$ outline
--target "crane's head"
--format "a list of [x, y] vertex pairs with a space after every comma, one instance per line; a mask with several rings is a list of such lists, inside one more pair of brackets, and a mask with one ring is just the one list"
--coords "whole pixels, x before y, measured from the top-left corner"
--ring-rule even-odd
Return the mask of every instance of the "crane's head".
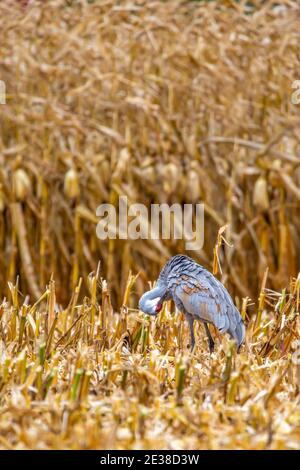
[[157, 315], [162, 308], [163, 302], [165, 299], [166, 291], [166, 287], [159, 285], [153, 289], [147, 292], [140, 298], [139, 305], [139, 309], [145, 313], [151, 315]]

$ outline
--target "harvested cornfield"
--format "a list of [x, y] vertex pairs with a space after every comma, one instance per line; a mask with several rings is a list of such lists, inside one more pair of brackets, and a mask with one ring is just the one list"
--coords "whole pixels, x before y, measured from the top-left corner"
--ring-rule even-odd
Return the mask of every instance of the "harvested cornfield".
[[[20, 2], [12, 0], [0, 3], [0, 343], [0, 449], [300, 449], [299, 391], [300, 387], [299, 320], [300, 282], [300, 105], [298, 101], [300, 22], [300, 8], [297, 1], [178, 1], [57, 0]], [[117, 209], [120, 196], [126, 196], [129, 203], [181, 205], [205, 203], [204, 248], [187, 254], [220, 277], [231, 293], [247, 326], [246, 341], [238, 355], [233, 342], [212, 328], [217, 348], [210, 356], [202, 325], [196, 326], [197, 349], [189, 353], [189, 336], [184, 316], [168, 301], [155, 319], [137, 310], [138, 298], [156, 278], [164, 262], [173, 254], [185, 252], [185, 239], [98, 239], [96, 231], [98, 205], [108, 202]]]
[[[21, 304], [17, 286], [10, 285], [11, 303], [3, 303], [0, 310], [1, 330], [0, 394], [1, 398], [0, 448], [11, 449], [269, 449], [299, 449], [300, 435], [299, 389], [300, 385], [299, 351], [294, 337], [299, 334], [300, 277], [291, 283], [289, 295], [262, 290], [257, 315], [250, 320], [247, 329], [247, 341], [240, 354], [236, 354], [234, 344], [219, 336], [215, 353], [209, 355], [203, 331], [197, 330], [198, 346], [195, 354], [189, 354], [187, 347], [188, 335], [186, 322], [167, 305], [156, 320], [127, 308], [126, 303], [136, 278], [128, 278], [123, 307], [118, 315], [111, 307], [106, 281], [99, 282], [96, 274], [89, 277], [90, 293], [79, 306], [77, 302], [80, 285], [74, 292], [67, 309], [55, 309], [55, 282], [51, 282], [41, 299], [34, 305]], [[40, 307], [47, 299], [47, 307]]]

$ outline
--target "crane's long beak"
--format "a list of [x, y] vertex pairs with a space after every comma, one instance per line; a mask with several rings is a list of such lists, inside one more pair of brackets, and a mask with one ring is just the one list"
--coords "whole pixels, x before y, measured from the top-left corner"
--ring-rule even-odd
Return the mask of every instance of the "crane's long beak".
[[146, 313], [150, 315], [157, 315], [157, 314], [160, 310], [162, 306], [160, 302], [161, 299], [164, 294], [166, 289], [163, 287], [158, 286], [153, 289], [147, 292], [140, 298], [139, 305], [139, 309]]

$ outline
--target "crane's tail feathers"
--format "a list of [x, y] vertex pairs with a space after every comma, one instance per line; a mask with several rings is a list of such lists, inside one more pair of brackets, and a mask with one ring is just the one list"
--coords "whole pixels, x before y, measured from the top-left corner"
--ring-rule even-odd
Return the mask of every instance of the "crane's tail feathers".
[[236, 341], [238, 349], [239, 349], [241, 345], [244, 341], [245, 339], [245, 335], [246, 331], [244, 323], [239, 313], [238, 314], [238, 321], [234, 327], [230, 328], [229, 328], [228, 332], [232, 338]]

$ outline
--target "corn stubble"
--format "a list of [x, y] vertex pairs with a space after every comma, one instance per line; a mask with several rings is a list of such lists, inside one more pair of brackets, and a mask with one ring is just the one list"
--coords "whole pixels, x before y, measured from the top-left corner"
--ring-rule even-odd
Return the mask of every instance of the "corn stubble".
[[[76, 289], [66, 310], [55, 303], [55, 284], [53, 279], [35, 305], [22, 304], [18, 286], [10, 284], [10, 300], [4, 301], [0, 307], [0, 397], [1, 403], [0, 448], [9, 449], [89, 449], [102, 448], [135, 449], [140, 448], [191, 449], [195, 448], [264, 449], [297, 449], [300, 443], [299, 408], [300, 369], [295, 341], [299, 336], [299, 318], [300, 278], [292, 280], [288, 293], [279, 294], [262, 287], [257, 316], [253, 316], [247, 325], [247, 341], [240, 354], [236, 354], [234, 344], [227, 338], [217, 336], [216, 352], [209, 356], [204, 331], [197, 326], [197, 348], [194, 354], [188, 353], [189, 332], [181, 314], [174, 312], [169, 302], [157, 318], [152, 319], [128, 308], [126, 302], [136, 280], [134, 276], [129, 277], [122, 309], [117, 315], [112, 309], [106, 281], [99, 279], [99, 273], [90, 275], [88, 281], [90, 293], [81, 304], [77, 303], [80, 286]], [[241, 314], [247, 315], [247, 302]]]
[[[300, 259], [300, 162], [299, 107], [291, 103], [292, 82], [298, 78], [299, 13], [297, 2], [281, 2], [287, 9], [273, 9], [274, 2], [253, 2], [257, 13], [245, 14], [241, 5], [230, 2], [118, 2], [114, 1], [76, 2], [53, 0], [20, 9], [12, 2], [0, 2], [1, 54], [0, 77], [7, 85], [6, 105], [0, 107], [0, 326], [0, 449], [183, 448], [295, 449], [300, 447], [299, 408], [300, 375], [299, 330], [300, 279], [297, 271]], [[135, 310], [138, 297], [157, 275], [165, 258], [184, 250], [184, 240], [98, 240], [96, 234], [96, 207], [106, 201], [116, 206], [121, 195], [127, 195], [129, 202], [205, 203], [205, 246], [192, 257], [223, 277], [247, 323], [247, 342], [238, 356], [230, 340], [212, 331], [217, 340], [216, 352], [210, 356], [201, 326], [197, 325], [197, 350], [192, 356], [188, 351], [189, 336], [184, 318], [169, 302], [155, 320]]]

